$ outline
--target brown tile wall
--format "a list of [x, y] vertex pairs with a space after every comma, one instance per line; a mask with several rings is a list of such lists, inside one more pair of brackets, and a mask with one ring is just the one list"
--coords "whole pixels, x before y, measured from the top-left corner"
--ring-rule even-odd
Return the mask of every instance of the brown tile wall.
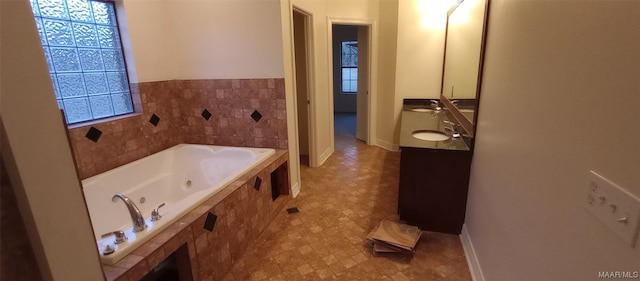
[[[285, 195], [272, 202], [271, 191], [270, 173], [288, 160], [288, 152], [279, 149], [275, 154], [207, 200], [198, 207], [152, 238], [122, 260], [112, 266], [103, 266], [107, 280], [138, 280], [181, 246], [186, 244], [189, 252], [189, 259], [194, 280], [222, 280], [226, 274], [230, 272], [233, 264], [240, 259], [253, 242], [283, 208], [289, 197]], [[209, 212], [214, 213], [218, 217], [212, 232], [203, 228]], [[259, 190], [253, 189], [257, 177], [262, 178], [262, 184]]]
[[[182, 133], [187, 143], [213, 144], [219, 145], [261, 147], [287, 149], [287, 136], [285, 102], [284, 79], [226, 79], [224, 80], [184, 80], [176, 81], [176, 89], [182, 94], [181, 123]], [[212, 118], [207, 121], [201, 115], [204, 108], [212, 113]], [[256, 109], [263, 117], [257, 122], [250, 117]]]
[[[69, 132], [80, 179], [84, 179], [144, 157], [183, 142], [176, 119], [179, 112], [173, 109], [173, 105], [179, 103], [179, 99], [172, 87], [172, 81], [163, 81], [138, 84], [144, 112], [130, 117], [70, 129]], [[100, 137], [96, 143], [85, 136], [91, 127], [94, 127], [102, 132]], [[161, 119], [156, 128], [149, 121], [153, 113]]]
[[[280, 149], [288, 149], [287, 138], [284, 79], [221, 79], [199, 80], [179, 80], [148, 82], [132, 85], [132, 92], [139, 91], [140, 100], [134, 103], [142, 105], [143, 113], [137, 113], [130, 117], [74, 128], [69, 130], [80, 178], [84, 179], [144, 157], [180, 143], [210, 144], [232, 146], [265, 147]], [[98, 141], [94, 142], [85, 137], [91, 126], [103, 132]], [[161, 119], [156, 128], [149, 121], [153, 113]], [[257, 109], [263, 117], [257, 123], [250, 116]], [[209, 121], [202, 117], [202, 113], [206, 108], [212, 115]]]

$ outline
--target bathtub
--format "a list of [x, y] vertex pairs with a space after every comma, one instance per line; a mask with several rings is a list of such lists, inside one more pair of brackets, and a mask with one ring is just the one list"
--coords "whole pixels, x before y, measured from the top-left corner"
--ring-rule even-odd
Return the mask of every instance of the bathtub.
[[[180, 144], [130, 163], [86, 179], [82, 181], [83, 191], [90, 216], [101, 260], [105, 264], [111, 265], [117, 262], [145, 242], [231, 183], [264, 160], [275, 153], [275, 149], [228, 147], [205, 145]], [[133, 223], [123, 200], [111, 201], [112, 197], [117, 193], [121, 193], [128, 197], [135, 203], [145, 219], [147, 229], [140, 232], [133, 232]], [[125, 243], [116, 244], [114, 235], [102, 239], [101, 235], [121, 229], [129, 239]], [[166, 204], [158, 210], [162, 218], [156, 221], [151, 221], [151, 212], [162, 203]], [[116, 250], [110, 254], [104, 254], [108, 244]]]

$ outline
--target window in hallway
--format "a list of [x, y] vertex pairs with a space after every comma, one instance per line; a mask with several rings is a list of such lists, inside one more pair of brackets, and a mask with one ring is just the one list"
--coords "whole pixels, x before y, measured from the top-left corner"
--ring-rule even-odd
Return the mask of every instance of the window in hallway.
[[342, 94], [357, 94], [358, 61], [358, 41], [343, 41], [341, 45], [341, 57], [342, 79]]

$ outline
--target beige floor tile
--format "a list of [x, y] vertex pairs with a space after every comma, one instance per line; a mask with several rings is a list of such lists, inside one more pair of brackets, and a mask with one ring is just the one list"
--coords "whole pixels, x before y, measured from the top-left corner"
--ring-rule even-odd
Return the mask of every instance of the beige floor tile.
[[301, 167], [302, 189], [298, 197], [290, 200], [285, 208], [297, 207], [301, 212], [293, 214], [282, 211], [234, 266], [232, 271], [225, 280], [368, 280], [439, 280], [470, 281], [471, 277], [459, 238], [454, 235], [429, 232], [424, 232], [413, 257], [375, 257], [365, 240], [366, 234], [382, 219], [396, 220], [399, 167], [399, 153], [387, 151], [378, 147], [368, 146], [342, 133], [336, 132], [336, 151], [322, 166], [317, 168]]

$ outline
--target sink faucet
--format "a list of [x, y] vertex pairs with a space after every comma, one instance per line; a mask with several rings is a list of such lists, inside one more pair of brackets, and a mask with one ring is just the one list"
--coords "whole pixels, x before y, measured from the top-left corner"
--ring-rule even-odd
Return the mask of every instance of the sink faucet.
[[451, 127], [446, 127], [445, 125], [445, 130], [451, 132], [451, 137], [454, 138], [459, 138], [460, 136], [460, 134], [458, 130], [459, 125], [453, 122], [446, 120], [444, 120], [443, 123], [444, 123], [450, 126]]
[[133, 201], [122, 193], [118, 193], [112, 197], [112, 202], [117, 202], [118, 198], [122, 200], [126, 206], [129, 212], [133, 224], [134, 232], [139, 232], [145, 230], [147, 226], [146, 225], [143, 217], [140, 211]]
[[438, 100], [431, 100], [431, 106], [434, 110], [439, 111], [442, 109]]

